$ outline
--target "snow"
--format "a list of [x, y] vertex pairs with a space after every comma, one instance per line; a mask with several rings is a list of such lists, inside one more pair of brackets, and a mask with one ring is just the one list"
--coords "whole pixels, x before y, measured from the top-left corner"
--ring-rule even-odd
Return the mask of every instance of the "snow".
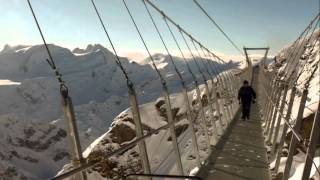
[[21, 83], [20, 82], [16, 82], [8, 80], [1, 80], [0, 78], [0, 86], [13, 85], [20, 85]]
[[[289, 46], [282, 49], [276, 57], [277, 61], [270, 64], [268, 68], [269, 72], [276, 71], [280, 73], [282, 79], [288, 81], [283, 75], [287, 73], [289, 74], [294, 72], [301, 75], [297, 79], [296, 83], [297, 87], [297, 93], [296, 93], [293, 105], [291, 118], [291, 123], [295, 122], [299, 110], [299, 106], [301, 99], [302, 91], [307, 88], [308, 92], [308, 96], [303, 115], [304, 119], [315, 113], [318, 109], [318, 104], [320, 100], [320, 90], [319, 92], [320, 84], [320, 74], [319, 70], [320, 54], [319, 55], [320, 47], [320, 43], [319, 38], [320, 32], [319, 28], [314, 34], [309, 44], [306, 44], [306, 41], [300, 42], [307, 48], [303, 51], [299, 52], [298, 58], [288, 64], [288, 70], [284, 73], [284, 68], [288, 62], [288, 61], [285, 57], [291, 49], [293, 47]], [[306, 157], [305, 153], [300, 151], [297, 155], [294, 155], [292, 167], [290, 173], [290, 180], [301, 179], [302, 173], [303, 173], [304, 163]], [[283, 172], [285, 167], [287, 157], [281, 157], [279, 169], [279, 172]], [[316, 171], [313, 164], [311, 172], [310, 178], [319, 179], [319, 175]], [[319, 153], [316, 153], [316, 157], [314, 157], [314, 161], [319, 169], [320, 165]], [[281, 133], [285, 122], [282, 118], [280, 131]], [[286, 101], [288, 102], [292, 91], [289, 91], [287, 95]], [[270, 165], [270, 169], [274, 168], [275, 164], [275, 159]], [[306, 87], [306, 83], [310, 78], [310, 83]], [[278, 137], [277, 142], [280, 142], [280, 137]], [[314, 74], [311, 73], [317, 68]], [[285, 114], [287, 110], [285, 108], [284, 113]], [[289, 128], [288, 132], [292, 131]], [[278, 66], [278, 69], [275, 67]], [[319, 151], [319, 148], [316, 149]], [[274, 63], [278, 63], [277, 65]]]
[[[134, 131], [135, 127], [132, 120], [132, 114], [130, 109], [126, 109], [115, 118], [108, 132], [101, 136], [96, 140], [85, 150], [84, 155], [86, 157], [94, 156], [94, 154], [99, 154], [104, 153], [108, 153], [110, 149], [117, 150], [121, 145], [130, 143], [133, 139], [124, 139], [131, 134], [130, 129]], [[150, 164], [152, 172], [158, 174], [178, 174], [176, 160], [172, 145], [172, 140], [169, 140], [170, 136], [169, 128], [152, 135], [145, 140]], [[182, 133], [178, 135], [178, 141], [184, 172], [188, 174], [197, 171], [196, 166], [195, 151], [191, 141], [191, 131], [188, 120], [186, 118], [186, 112], [184, 99], [182, 93], [174, 93], [170, 95], [172, 108], [178, 118], [175, 127], [182, 129]], [[162, 104], [164, 100], [161, 96], [156, 101], [140, 105], [139, 107], [142, 124], [144, 127], [145, 134], [150, 129], [157, 129], [167, 124], [166, 116], [160, 113], [165, 109], [164, 105], [159, 105], [157, 108], [156, 104]], [[200, 156], [202, 162], [209, 156], [210, 152], [205, 135], [205, 129], [200, 121], [201, 117], [199, 110], [199, 102], [193, 105], [196, 120], [194, 124], [196, 130], [197, 142], [199, 146]], [[134, 147], [123, 154], [112, 157], [115, 164], [119, 164], [108, 173], [117, 172], [121, 165], [129, 173], [139, 165], [131, 166], [132, 160], [129, 155], [134, 152], [139, 152], [137, 146]], [[91, 180], [102, 179], [106, 179], [101, 176], [97, 176], [97, 174], [92, 175], [88, 172], [88, 176], [94, 178]], [[193, 89], [187, 93], [190, 100], [196, 93]], [[209, 109], [207, 105], [205, 108], [206, 120], [209, 120]], [[201, 97], [203, 98], [205, 89], [204, 85], [200, 85]], [[126, 132], [126, 137], [122, 137], [120, 135], [115, 138], [116, 131], [121, 133]], [[211, 146], [218, 142], [213, 141], [212, 134], [209, 133], [211, 140]], [[215, 132], [214, 126], [208, 125], [210, 132]], [[216, 127], [223, 129], [217, 121], [215, 121]], [[224, 113], [222, 117], [224, 123], [227, 123]], [[135, 169], [135, 173], [139, 172], [143, 169]], [[215, 111], [212, 113], [217, 117], [217, 112]], [[114, 175], [111, 179], [118, 179]], [[89, 172], [95, 171], [92, 167]], [[63, 169], [67, 172], [67, 167]], [[121, 138], [123, 141], [118, 142]], [[210, 90], [213, 87], [209, 86]]]
[[[68, 138], [62, 136], [56, 142], [49, 139], [55, 139], [56, 135], [66, 128], [60, 104], [59, 85], [46, 61], [47, 56], [44, 45], [24, 46], [13, 46], [6, 45], [0, 53], [0, 132], [1, 136], [0, 141], [1, 148], [0, 153], [0, 173], [4, 172], [13, 166], [18, 175], [7, 179], [18, 179], [25, 176], [31, 179], [46, 179], [54, 176], [61, 167], [69, 161], [69, 155]], [[115, 117], [123, 111], [125, 112], [129, 105], [126, 83], [124, 77], [114, 61], [115, 57], [109, 50], [98, 44], [90, 45], [85, 49], [77, 48], [73, 51], [50, 43], [49, 48], [67, 86], [73, 101], [77, 123], [80, 134], [81, 145], [84, 151], [91, 143], [91, 147], [95, 147], [100, 137], [107, 132]], [[121, 61], [135, 85], [139, 104], [151, 103], [158, 98], [162, 90], [156, 73], [149, 63], [143, 64], [138, 64], [129, 59], [121, 57]], [[163, 66], [161, 71], [167, 79], [170, 93], [177, 93], [181, 91], [181, 86], [177, 76], [167, 56], [159, 54], [158, 64]], [[157, 111], [152, 109], [153, 105], [147, 105], [143, 109], [150, 112], [143, 114], [144, 122], [154, 118], [151, 112]], [[187, 71], [182, 58], [173, 57], [180, 71]], [[17, 141], [45, 145], [39, 153], [35, 148], [25, 144], [17, 144]], [[159, 116], [149, 127], [154, 129], [166, 123]], [[183, 75], [188, 87], [192, 86], [192, 78], [188, 72]], [[17, 151], [19, 157], [12, 156], [12, 151]], [[236, 67], [237, 64], [228, 63], [227, 67]], [[23, 156], [23, 154], [29, 155], [35, 162]], [[180, 108], [179, 113], [185, 112], [184, 108]], [[171, 102], [177, 101], [181, 105], [181, 100], [177, 99]], [[196, 64], [190, 64], [194, 69]], [[50, 140], [51, 144], [45, 144]], [[29, 130], [31, 125], [33, 130]], [[12, 140], [12, 144], [7, 143]], [[135, 127], [130, 125], [131, 129]]]
[[189, 176], [195, 176], [199, 170], [201, 168], [198, 167], [196, 167], [190, 171]]

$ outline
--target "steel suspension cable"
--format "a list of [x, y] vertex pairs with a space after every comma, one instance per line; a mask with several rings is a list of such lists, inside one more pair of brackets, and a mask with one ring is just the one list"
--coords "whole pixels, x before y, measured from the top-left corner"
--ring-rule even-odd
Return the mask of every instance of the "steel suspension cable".
[[[308, 26], [316, 19], [318, 18], [319, 14], [315, 16], [316, 17], [311, 20], [311, 21], [303, 31], [302, 33], [301, 31], [301, 33], [298, 37], [292, 44], [293, 47], [299, 40], [300, 40], [303, 35], [307, 30]], [[290, 52], [291, 54], [292, 52], [292, 48]]]
[[[68, 136], [71, 142], [70, 141], [71, 149], [71, 156], [72, 160], [71, 164], [73, 165], [77, 164], [81, 166], [86, 163], [84, 159], [81, 151], [81, 147], [79, 135], [73, 108], [72, 100], [69, 95], [68, 87], [67, 87], [62, 79], [62, 75], [59, 72], [47, 43], [37, 18], [34, 11], [31, 3], [30, 0], [27, 0], [28, 5], [40, 34], [48, 55], [50, 59], [46, 59], [46, 60], [54, 72], [60, 86], [60, 93], [62, 100], [62, 108], [64, 113], [64, 117], [67, 124]], [[86, 172], [81, 172], [78, 177], [79, 178], [83, 180], [87, 180], [87, 176]]]
[[[306, 44], [305, 45], [305, 49], [304, 47], [305, 51], [307, 46], [310, 42], [310, 41], [312, 38], [314, 34], [315, 30], [317, 26], [317, 25], [319, 22], [319, 21], [318, 19], [318, 23], [316, 23], [312, 32], [312, 33], [309, 37]], [[298, 74], [295, 82], [296, 82], [297, 85], [297, 80], [299, 79], [303, 72], [305, 65], [306, 67], [307, 61], [305, 61], [305, 64], [304, 62], [303, 66], [299, 72], [299, 74]], [[312, 43], [314, 44], [310, 46], [312, 47], [311, 50], [312, 52], [317, 42], [317, 40], [314, 41], [316, 42]], [[318, 36], [320, 37], [320, 32]], [[301, 56], [304, 54], [303, 52]]]
[[198, 85], [196, 77], [192, 71], [183, 52], [177, 40], [177, 39], [174, 34], [169, 24], [168, 23], [166, 18], [164, 16], [163, 19], [173, 39], [175, 43], [181, 54], [182, 58], [184, 61], [188, 71], [191, 75], [193, 79], [196, 84], [196, 86]]
[[[318, 18], [319, 18], [320, 13], [317, 13], [319, 14], [315, 16], [310, 22], [307, 26], [294, 42], [293, 45], [294, 45], [300, 40], [303, 35], [307, 30], [311, 23], [312, 25], [313, 21], [314, 21]], [[292, 53], [292, 50], [291, 51]]]
[[122, 0], [133, 24], [134, 24], [136, 30], [140, 38], [140, 39], [144, 46], [148, 54], [153, 66], [157, 73], [160, 79], [162, 84], [165, 86], [166, 86], [166, 82], [162, 75], [158, 69], [155, 63], [154, 58], [153, 58], [149, 49], [147, 46], [147, 45], [137, 25], [132, 15], [130, 10], [127, 5], [126, 0]]
[[[304, 49], [301, 54], [301, 56], [299, 56], [299, 59], [297, 59], [298, 62], [296, 62], [294, 67], [288, 79], [290, 84], [291, 83], [292, 83], [294, 87], [295, 86], [297, 87], [298, 84], [297, 83], [299, 78], [303, 72], [303, 70], [307, 62], [305, 61], [302, 68], [299, 68], [298, 72], [296, 73], [298, 73], [295, 78], [294, 76], [295, 70], [300, 63], [300, 61], [299, 63], [301, 57], [304, 53], [307, 45], [307, 43], [308, 45], [312, 37], [314, 32], [315, 32], [315, 28], [314, 28], [311, 35], [309, 37], [306, 43], [304, 44], [306, 45], [303, 45], [304, 39], [303, 41], [300, 45], [304, 47]], [[291, 82], [290, 80], [291, 78]]]
[[34, 11], [31, 3], [30, 0], [27, 0], [28, 5], [33, 17], [43, 42], [46, 50], [49, 57], [49, 59], [46, 59], [47, 62], [55, 73], [55, 75], [60, 85], [60, 91], [64, 97], [65, 96], [68, 94], [68, 89], [63, 80], [62, 81], [62, 76], [58, 70], [58, 68], [57, 68], [54, 60], [50, 50], [46, 41], [43, 33], [37, 18]]
[[212, 79], [211, 74], [206, 66], [205, 67], [203, 60], [204, 62], [204, 60], [200, 54], [198, 48], [197, 48], [195, 43], [191, 38], [192, 45], [193, 43], [194, 48], [196, 51], [200, 59], [201, 60], [198, 59], [202, 64], [204, 68], [202, 69], [206, 69], [205, 70], [207, 73], [210, 79]]
[[[141, 41], [142, 41], [145, 48], [148, 53], [150, 60], [151, 58], [152, 64], [153, 66], [156, 71], [157, 72], [162, 84], [163, 92], [163, 96], [165, 103], [168, 122], [175, 122], [173, 115], [172, 110], [170, 99], [170, 97], [166, 83], [166, 81], [158, 69], [146, 43], [139, 28], [136, 23], [126, 2], [126, 0], [123, 0], [123, 3], [137, 32], [139, 36]], [[174, 124], [170, 126], [171, 139], [172, 137], [174, 151], [176, 156], [177, 165], [179, 174], [184, 174], [184, 171], [181, 159], [181, 157], [178, 142], [178, 138], [176, 137]]]
[[[189, 64], [178, 42], [178, 41], [171, 28], [165, 17], [166, 16], [163, 16], [163, 20], [164, 20], [167, 27], [176, 45], [179, 50], [184, 61], [188, 71], [191, 75], [193, 79], [194, 84], [197, 92], [199, 92], [199, 85], [196, 77], [191, 69]], [[195, 120], [198, 118], [196, 117], [193, 119]], [[203, 110], [201, 113], [203, 114]], [[200, 104], [202, 104], [201, 101]], [[205, 127], [204, 127], [202, 128], [207, 128]], [[201, 122], [200, 125], [201, 127]]]
[[209, 61], [213, 71], [217, 77], [220, 77], [220, 74], [218, 73], [223, 72], [223, 68], [222, 65], [220, 65], [218, 61], [215, 60], [211, 57], [213, 57], [211, 53], [209, 53], [211, 52], [201, 46], [201, 48], [204, 54], [205, 54], [206, 51], [208, 53], [205, 56], [210, 58], [210, 62], [208, 59], [208, 63]]
[[318, 69], [319, 68], [319, 64], [318, 62], [318, 66], [315, 67], [312, 72], [308, 80], [305, 84], [305, 87], [303, 88], [308, 89], [309, 88], [311, 80], [312, 80], [314, 75]]
[[142, 0], [142, 1], [147, 12], [154, 26], [154, 28], [155, 28], [160, 39], [168, 55], [170, 60], [173, 65], [174, 69], [178, 76], [181, 82], [183, 87], [185, 87], [185, 83], [180, 72], [179, 71], [176, 65], [170, 52], [169, 51], [167, 46], [164, 40], [162, 35], [161, 34], [159, 29], [155, 22], [151, 13], [144, 0]]
[[237, 49], [240, 53], [241, 54], [244, 56], [243, 52], [240, 49], [234, 42], [227, 33], [223, 30], [221, 26], [216, 23], [216, 22], [208, 13], [199, 3], [199, 2], [196, 1], [198, 0], [193, 0], [193, 1], [200, 9], [210, 20], [218, 29], [224, 36], [232, 45], [235, 49]]
[[[317, 26], [313, 26], [315, 27], [312, 29], [312, 25], [310, 25], [307, 31], [307, 33], [305, 33], [303, 40], [301, 42], [300, 46], [299, 46], [297, 51], [295, 55], [292, 59], [292, 63], [296, 63], [295, 64], [294, 68], [293, 67], [291, 74], [289, 71], [290, 75], [291, 76], [295, 71], [293, 70], [298, 67], [297, 66], [301, 63], [299, 63], [300, 59], [304, 52], [306, 48], [306, 47], [310, 40]], [[307, 38], [310, 31], [311, 29], [312, 31], [311, 35], [309, 35], [309, 38]], [[296, 60], [297, 62], [294, 61]], [[303, 71], [303, 68], [302, 69]]]
[[[155, 21], [147, 5], [144, 0], [142, 0], [142, 1], [147, 12], [153, 24], [154, 28], [155, 28], [160, 39], [168, 55], [170, 60], [173, 65], [174, 69], [178, 76], [181, 82], [183, 88], [185, 88], [185, 84], [184, 79], [183, 79], [181, 74], [178, 69], [169, 50], [159, 29], [155, 22]], [[161, 167], [162, 163], [164, 163], [165, 160], [163, 160], [158, 166], [155, 170], [156, 171]], [[183, 132], [189, 127], [185, 127], [182, 131]], [[164, 140], [162, 139], [166, 136], [163, 136], [160, 141], [161, 142]], [[169, 154], [174, 150], [173, 147], [169, 153]], [[161, 148], [156, 148], [156, 150], [159, 150]], [[162, 143], [159, 143], [159, 147], [161, 144]], [[167, 130], [166, 133], [168, 132]]]
[[[167, 15], [160, 9], [154, 4], [149, 0], [145, 0], [146, 4], [147, 3], [159, 13], [162, 14], [165, 19], [166, 19], [177, 28], [184, 34], [191, 38], [194, 41], [200, 44], [200, 42], [196, 39], [189, 33], [181, 27], [171, 18]], [[207, 47], [206, 49], [208, 49]]]
[[[296, 42], [296, 43], [295, 47], [293, 43], [293, 45], [294, 47], [291, 53], [288, 57], [287, 60], [288, 61], [283, 71], [287, 71], [288, 65], [294, 61], [295, 59], [295, 58], [299, 52], [299, 50], [301, 46], [305, 40], [305, 39], [311, 28], [314, 22], [319, 18], [319, 13], [308, 25], [302, 33], [298, 38]], [[297, 49], [298, 47], [298, 51], [296, 51]], [[287, 77], [286, 75], [288, 74], [286, 74], [285, 77]]]
[[[224, 78], [223, 72], [222, 74], [218, 73], [223, 71], [219, 68], [223, 65], [218, 65], [213, 63], [213, 62], [217, 63], [219, 62], [215, 62], [217, 61], [207, 59], [207, 63], [211, 68], [211, 69], [215, 75], [216, 77], [217, 82], [219, 83], [220, 82], [223, 86], [223, 82], [222, 78]], [[205, 52], [203, 48], [202, 47], [201, 45], [201, 49], [205, 57], [209, 57], [211, 59], [210, 53], [208, 50], [207, 53], [206, 55]], [[220, 76], [222, 75], [223, 77]]]
[[96, 13], [98, 17], [104, 32], [105, 32], [105, 33], [114, 53], [116, 57], [116, 62], [118, 66], [121, 70], [125, 77], [127, 81], [127, 85], [132, 86], [133, 86], [133, 85], [126, 71], [121, 62], [116, 50], [109, 34], [102, 19], [100, 14], [97, 8], [95, 2], [94, 4], [94, 0], [91, 0], [93, 6]]
[[[290, 57], [290, 59], [288, 59], [288, 61], [284, 69], [285, 72], [288, 72], [284, 75], [284, 79], [288, 78], [287, 79], [287, 80], [289, 83], [290, 84], [295, 84], [297, 82], [293, 81], [296, 79], [293, 76], [296, 71], [295, 70], [299, 64], [299, 62], [295, 64], [291, 69], [291, 73], [289, 70], [289, 64], [292, 64], [296, 58], [295, 58], [297, 53], [298, 54], [300, 50], [301, 45], [302, 46], [303, 42], [305, 42], [305, 37], [306, 39], [308, 32], [309, 34], [310, 26], [308, 26], [306, 33], [305, 33], [303, 38], [298, 41], [297, 44], [294, 49]], [[280, 78], [280, 74], [279, 72], [276, 76], [276, 78]], [[299, 61], [299, 59], [297, 60]], [[296, 85], [292, 85], [294, 86]]]
[[199, 65], [198, 62], [197, 62], [195, 57], [194, 54], [193, 54], [191, 49], [188, 43], [187, 42], [187, 41], [183, 34], [181, 30], [179, 30], [180, 33], [184, 41], [186, 46], [187, 46], [188, 49], [190, 54], [191, 54], [192, 58], [196, 65], [200, 74], [202, 75], [202, 78], [205, 84], [207, 84], [207, 81], [202, 71], [201, 70]]

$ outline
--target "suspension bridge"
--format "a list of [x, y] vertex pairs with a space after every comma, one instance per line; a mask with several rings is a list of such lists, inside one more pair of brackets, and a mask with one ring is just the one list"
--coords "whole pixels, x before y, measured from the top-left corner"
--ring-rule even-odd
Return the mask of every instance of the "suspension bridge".
[[[177, 121], [173, 112], [172, 102], [166, 79], [158, 68], [142, 33], [126, 0], [122, 0], [124, 8], [127, 12], [133, 28], [144, 47], [160, 80], [164, 102], [167, 124], [151, 131], [145, 131], [141, 118], [140, 106], [137, 100], [135, 86], [121, 62], [106, 25], [100, 14], [99, 7], [91, 0], [92, 5], [106, 37], [106, 42], [110, 44], [117, 64], [126, 79], [130, 105], [136, 135], [135, 139], [104, 156], [106, 160], [137, 146], [139, 150], [139, 159], [142, 167], [140, 171], [133, 173], [122, 173], [117, 179], [219, 179], [270, 179], [281, 174], [281, 179], [286, 180], [290, 178], [290, 171], [297, 146], [302, 146], [305, 157], [301, 179], [308, 179], [312, 168], [319, 170], [314, 160], [317, 141], [319, 137], [319, 100], [317, 111], [312, 110], [315, 115], [310, 136], [306, 137], [302, 136], [300, 130], [302, 123], [304, 110], [309, 109], [306, 105], [310, 83], [320, 64], [317, 64], [310, 69], [311, 75], [303, 81], [298, 81], [307, 63], [303, 56], [307, 48], [311, 49], [309, 53], [313, 52], [318, 41], [311, 41], [315, 34], [319, 38], [315, 33], [319, 23], [319, 14], [315, 16], [291, 46], [285, 56], [286, 64], [280, 72], [268, 71], [267, 62], [269, 47], [257, 48], [244, 47], [242, 51], [232, 39], [202, 6], [198, 1], [193, 0], [196, 6], [222, 34], [231, 45], [242, 54], [246, 62], [246, 68], [241, 70], [235, 69], [228, 69], [225, 61], [208, 48], [170, 17], [150, 0], [142, 0], [142, 6], [144, 6], [150, 20], [172, 64], [181, 84], [181, 93], [188, 123], [186, 139], [190, 140], [194, 156], [194, 167], [198, 168], [197, 173], [192, 174], [186, 169], [187, 163], [182, 161], [182, 152], [181, 139], [176, 132]], [[70, 141], [70, 151], [73, 167], [51, 178], [55, 180], [68, 178], [72, 179], [87, 180], [90, 169], [96, 166], [101, 161], [90, 161], [81, 154], [81, 142], [79, 136], [71, 98], [66, 84], [55, 63], [30, 0], [27, 1], [45, 46], [45, 50], [48, 54], [47, 62], [54, 72], [59, 83], [62, 102], [62, 107]], [[170, 134], [172, 150], [168, 155], [174, 162], [175, 174], [158, 174], [151, 165], [146, 142], [149, 138], [163, 130], [168, 130]], [[151, 8], [160, 15], [188, 70], [192, 77], [193, 87], [187, 87], [185, 80], [181, 71], [175, 64], [170, 50], [162, 32], [149, 9]], [[251, 116], [249, 121], [241, 121], [240, 116], [240, 106], [237, 99], [237, 93], [244, 80], [249, 80], [251, 84], [258, 93], [257, 103], [253, 104]], [[279, 167], [288, 130], [292, 131], [284, 170], [280, 172]], [[250, 55], [251, 50], [260, 50], [264, 52], [264, 56], [259, 64], [253, 65]], [[191, 68], [186, 53], [181, 49], [182, 44], [186, 47], [200, 74], [199, 78]], [[202, 129], [202, 136], [208, 151], [207, 155], [202, 154], [199, 140], [199, 125]], [[299, 106], [296, 118], [292, 116], [293, 104], [299, 96]], [[192, 91], [195, 95], [196, 99], [192, 101], [189, 95]], [[178, 42], [177, 34], [184, 41]], [[271, 161], [275, 163], [274, 167], [270, 168]], [[219, 116], [214, 116], [216, 111]], [[284, 127], [280, 128], [283, 121]], [[161, 164], [166, 164], [164, 160]]]

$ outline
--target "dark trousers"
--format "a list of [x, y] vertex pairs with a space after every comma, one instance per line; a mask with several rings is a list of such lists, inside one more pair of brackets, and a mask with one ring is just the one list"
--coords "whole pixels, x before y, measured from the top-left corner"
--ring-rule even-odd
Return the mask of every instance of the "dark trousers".
[[242, 119], [246, 119], [245, 118], [249, 119], [250, 113], [250, 109], [251, 103], [243, 103], [242, 106]]

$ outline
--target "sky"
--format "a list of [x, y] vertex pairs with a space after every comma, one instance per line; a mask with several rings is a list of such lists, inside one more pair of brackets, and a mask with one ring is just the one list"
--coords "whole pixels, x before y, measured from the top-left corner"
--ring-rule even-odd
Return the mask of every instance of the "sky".
[[[283, 47], [293, 42], [311, 20], [319, 11], [319, 0], [197, 0], [199, 2], [240, 48], [244, 47], [262, 47], [269, 46], [271, 55], [275, 54]], [[111, 49], [90, 0], [31, 0], [33, 7], [48, 43], [52, 43], [72, 50], [77, 47], [84, 48], [89, 44], [101, 44], [109, 49]], [[204, 45], [214, 52], [229, 58], [238, 57], [239, 53], [227, 40], [191, 0], [150, 0]], [[146, 52], [123, 4], [122, 0], [95, 0], [104, 22], [117, 51], [121, 55], [137, 59], [141, 59], [146, 56]], [[0, 50], [5, 44], [14, 45], [22, 44], [27, 45], [41, 44], [42, 42], [26, 0], [0, 0], [0, 26]], [[146, 41], [151, 53], [166, 53], [141, 0], [127, 0], [128, 5]], [[178, 51], [159, 13], [148, 6], [172, 54], [178, 56]], [[175, 34], [184, 51], [188, 51], [177, 30], [172, 26]]]

